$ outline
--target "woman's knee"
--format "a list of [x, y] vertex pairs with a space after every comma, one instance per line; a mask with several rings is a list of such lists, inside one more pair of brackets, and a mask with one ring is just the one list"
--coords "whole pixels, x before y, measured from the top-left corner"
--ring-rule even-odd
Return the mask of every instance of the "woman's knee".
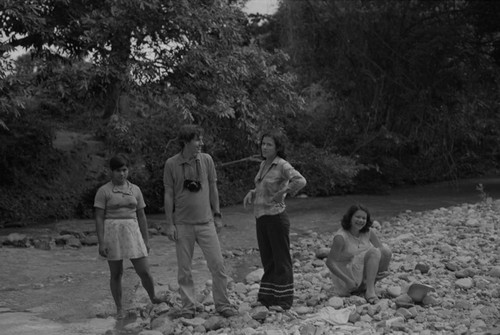
[[380, 248], [381, 256], [384, 259], [391, 259], [392, 255], [392, 251], [391, 250], [388, 246], [384, 245], [383, 244]]
[[366, 256], [367, 258], [372, 259], [377, 259], [377, 260], [381, 259], [382, 255], [382, 253], [380, 249], [378, 248], [371, 248], [367, 251]]

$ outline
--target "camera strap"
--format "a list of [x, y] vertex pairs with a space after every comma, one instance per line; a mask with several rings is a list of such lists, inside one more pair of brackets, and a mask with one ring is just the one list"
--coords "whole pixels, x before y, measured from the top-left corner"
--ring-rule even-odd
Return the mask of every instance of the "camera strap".
[[[199, 159], [195, 159], [195, 161], [196, 177], [195, 181], [201, 182], [200, 178], [200, 174], [199, 167], [198, 165], [201, 163]], [[183, 179], [186, 180], [185, 164], [189, 164], [190, 165], [188, 162], [180, 164], [182, 165], [183, 175]]]

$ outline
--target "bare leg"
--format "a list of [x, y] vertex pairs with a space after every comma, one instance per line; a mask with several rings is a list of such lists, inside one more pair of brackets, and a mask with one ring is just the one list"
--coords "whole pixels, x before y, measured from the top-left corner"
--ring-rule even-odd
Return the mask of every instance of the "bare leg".
[[116, 307], [117, 311], [117, 315], [120, 317], [123, 311], [122, 306], [122, 282], [123, 268], [123, 264], [122, 259], [118, 261], [108, 261], [110, 272], [110, 288]]
[[146, 257], [135, 259], [131, 259], [131, 261], [137, 274], [140, 277], [142, 285], [145, 288], [152, 303], [159, 303], [160, 299], [155, 296], [155, 292], [154, 281], [151, 274], [149, 270], [149, 265], [148, 261]]
[[366, 286], [366, 292], [365, 296], [367, 299], [375, 297], [376, 299], [375, 284], [375, 280], [379, 269], [379, 265], [381, 257], [381, 253], [380, 249], [376, 248], [371, 248], [373, 249], [368, 250], [365, 256], [364, 263], [364, 275]]

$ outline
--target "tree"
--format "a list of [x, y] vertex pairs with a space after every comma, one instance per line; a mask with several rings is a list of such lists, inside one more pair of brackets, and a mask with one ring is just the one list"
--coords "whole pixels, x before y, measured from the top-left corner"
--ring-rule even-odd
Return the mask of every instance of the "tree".
[[[173, 144], [179, 124], [193, 122], [200, 124], [218, 140], [209, 144], [217, 162], [238, 159], [254, 154], [255, 144], [259, 129], [267, 123], [279, 125], [301, 108], [301, 99], [293, 88], [295, 77], [284, 71], [287, 56], [281, 52], [270, 52], [262, 50], [251, 41], [246, 18], [234, 1], [162, 0], [46, 0], [22, 1], [7, 0], [0, 3], [1, 30], [8, 38], [2, 44], [2, 51], [20, 46], [31, 50], [30, 57], [21, 59], [22, 65], [9, 78], [25, 78], [22, 84], [35, 92], [27, 96], [36, 101], [31, 109], [20, 116], [21, 120], [29, 114], [31, 121], [41, 117], [67, 125], [72, 117], [72, 125], [91, 124], [91, 129], [107, 143], [110, 152], [125, 151], [144, 167], [134, 178], [140, 178], [146, 196], [159, 206], [162, 169], [165, 158], [177, 149]], [[102, 105], [101, 123], [89, 122]], [[86, 185], [87, 189], [79, 190], [79, 194], [88, 194], [95, 185]], [[235, 173], [228, 169], [226, 176]]]
[[[489, 123], [498, 125], [498, 67], [494, 62], [495, 50], [497, 3], [489, 1], [391, 1], [387, 0], [367, 1], [309, 1], [287, 0], [282, 3], [272, 24], [277, 29], [265, 41], [276, 41], [291, 57], [290, 67], [297, 73], [305, 95], [311, 94], [307, 105], [311, 107], [300, 125], [309, 123], [330, 129], [330, 136], [319, 136], [316, 145], [336, 146], [341, 153], [353, 156], [360, 155], [364, 162], [379, 165], [386, 177], [404, 173], [403, 178], [407, 181], [423, 181], [464, 176], [484, 167], [474, 163], [486, 160], [493, 164], [490, 148], [498, 146], [498, 132], [485, 125]], [[477, 49], [479, 41], [483, 47]]]

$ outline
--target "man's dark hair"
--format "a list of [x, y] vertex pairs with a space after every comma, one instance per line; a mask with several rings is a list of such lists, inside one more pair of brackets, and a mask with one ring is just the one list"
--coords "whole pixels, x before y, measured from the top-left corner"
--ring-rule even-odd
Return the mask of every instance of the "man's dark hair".
[[127, 157], [123, 154], [117, 154], [110, 159], [109, 163], [110, 169], [113, 171], [122, 168], [123, 166], [127, 166], [128, 168], [129, 161]]
[[183, 125], [180, 129], [177, 138], [178, 142], [182, 149], [185, 145], [187, 143], [198, 137], [202, 137], [203, 135], [203, 129], [197, 125], [190, 124], [188, 125]]

